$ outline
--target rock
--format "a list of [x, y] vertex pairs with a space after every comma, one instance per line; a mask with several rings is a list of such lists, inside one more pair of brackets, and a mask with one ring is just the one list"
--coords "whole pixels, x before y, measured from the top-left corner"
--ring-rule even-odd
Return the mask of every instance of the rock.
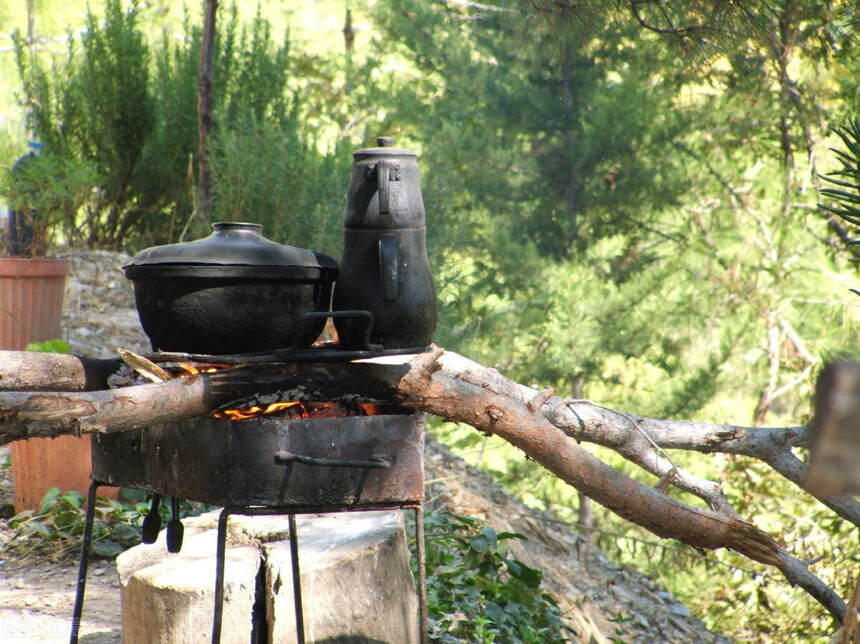
[[[407, 644], [417, 641], [417, 598], [409, 566], [402, 512], [358, 512], [297, 517], [305, 632], [307, 641], [368, 641]], [[163, 530], [155, 544], [137, 546], [117, 557], [122, 592], [123, 636], [125, 644], [147, 643], [180, 644], [210, 642], [214, 606], [216, 513], [184, 521], [186, 538], [181, 553], [167, 554]], [[225, 567], [225, 598], [221, 642], [248, 642], [251, 634], [254, 600], [263, 598], [270, 641], [287, 643], [295, 641], [295, 627], [291, 564], [286, 517], [248, 517], [230, 516]], [[258, 576], [262, 571], [264, 583], [258, 587]]]

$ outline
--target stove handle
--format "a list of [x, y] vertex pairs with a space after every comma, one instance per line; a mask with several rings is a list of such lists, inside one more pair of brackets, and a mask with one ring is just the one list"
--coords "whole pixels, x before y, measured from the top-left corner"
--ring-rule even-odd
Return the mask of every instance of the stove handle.
[[282, 449], [274, 454], [274, 460], [275, 464], [285, 464], [296, 462], [308, 465], [321, 466], [385, 469], [391, 468], [391, 462], [389, 458], [383, 455], [372, 455], [368, 461], [335, 459], [327, 458], [317, 458], [293, 453]]
[[321, 318], [355, 318], [358, 322], [357, 329], [354, 336], [358, 341], [357, 346], [358, 350], [374, 350], [370, 343], [370, 337], [374, 321], [372, 312], [365, 310], [339, 310], [337, 311], [326, 311], [306, 312], [301, 317], [294, 333], [292, 348], [308, 348], [302, 340], [307, 336], [307, 329], [312, 323]]

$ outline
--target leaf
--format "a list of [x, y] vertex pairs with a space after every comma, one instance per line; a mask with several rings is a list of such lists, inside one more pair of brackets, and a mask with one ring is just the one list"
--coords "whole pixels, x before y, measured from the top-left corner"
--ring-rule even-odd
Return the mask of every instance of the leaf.
[[25, 350], [33, 352], [59, 353], [64, 354], [68, 354], [72, 351], [70, 345], [65, 341], [61, 339], [53, 339], [44, 341], [36, 342], [27, 344]]
[[93, 552], [99, 556], [108, 557], [114, 557], [126, 550], [121, 545], [111, 540], [101, 540], [93, 543], [91, 547]]
[[486, 538], [494, 549], [498, 543], [498, 538], [497, 534], [493, 528], [487, 526], [481, 529], [480, 533]]
[[44, 537], [50, 537], [53, 532], [51, 528], [47, 525], [39, 521], [33, 521], [28, 522], [24, 527], [27, 531], [38, 534]]
[[44, 495], [40, 505], [40, 514], [47, 514], [54, 505], [55, 505], [60, 494], [60, 490], [56, 487], [52, 487]]
[[531, 588], [536, 588], [541, 585], [542, 577], [542, 572], [537, 569], [529, 567], [519, 560], [514, 559], [510, 560], [506, 559], [505, 562], [509, 573], [516, 579], [522, 582]]
[[820, 191], [821, 193], [842, 201], [849, 201], [855, 203], [860, 203], [860, 195], [855, 194], [831, 188], [822, 188]]
[[834, 172], [827, 175], [818, 175], [822, 180], [838, 185], [845, 187], [852, 188], [857, 188], [857, 181], [845, 181], [833, 178], [833, 176], [853, 176], [853, 174], [842, 172]]
[[470, 548], [478, 552], [483, 553], [488, 552], [491, 548], [491, 543], [489, 539], [484, 535], [479, 535], [472, 538], [469, 543]]
[[502, 624], [506, 621], [506, 617], [505, 612], [499, 605], [492, 601], [487, 601], [484, 607], [484, 611], [489, 618], [491, 622], [497, 625]]
[[13, 528], [18, 523], [30, 520], [34, 516], [34, 512], [31, 508], [20, 512], [9, 519], [9, 523]]
[[133, 526], [125, 523], [121, 523], [116, 525], [115, 525], [111, 531], [111, 535], [116, 538], [126, 541], [136, 541], [140, 536], [139, 530]]
[[83, 503], [83, 496], [79, 492], [73, 491], [67, 491], [60, 497], [63, 502], [76, 509], [80, 509]]

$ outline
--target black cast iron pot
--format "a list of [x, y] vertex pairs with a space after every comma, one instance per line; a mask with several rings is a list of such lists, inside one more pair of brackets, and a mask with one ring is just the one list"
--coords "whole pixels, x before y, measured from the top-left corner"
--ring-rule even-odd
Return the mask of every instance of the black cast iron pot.
[[306, 348], [319, 335], [325, 322], [324, 317], [298, 325], [303, 313], [329, 311], [332, 286], [338, 271], [336, 261], [322, 253], [279, 244], [266, 239], [261, 235], [262, 225], [247, 223], [221, 222], [213, 224], [214, 232], [208, 237], [187, 243], [152, 247], [139, 252], [123, 269], [127, 278], [133, 282], [137, 309], [142, 326], [155, 350], [221, 355], [272, 350], [285, 347]]

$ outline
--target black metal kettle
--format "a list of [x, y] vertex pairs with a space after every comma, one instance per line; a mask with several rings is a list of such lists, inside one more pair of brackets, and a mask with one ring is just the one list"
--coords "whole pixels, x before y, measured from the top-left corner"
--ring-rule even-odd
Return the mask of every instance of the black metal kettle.
[[[431, 341], [437, 318], [435, 289], [426, 252], [425, 212], [420, 186], [419, 170], [414, 152], [393, 147], [393, 139], [382, 137], [377, 139], [378, 147], [354, 151], [351, 181], [344, 218], [344, 251], [334, 295], [333, 310], [367, 310], [374, 316], [370, 342], [387, 350], [424, 349]], [[334, 320], [344, 348], [357, 347], [361, 342], [363, 321], [345, 316]]]

